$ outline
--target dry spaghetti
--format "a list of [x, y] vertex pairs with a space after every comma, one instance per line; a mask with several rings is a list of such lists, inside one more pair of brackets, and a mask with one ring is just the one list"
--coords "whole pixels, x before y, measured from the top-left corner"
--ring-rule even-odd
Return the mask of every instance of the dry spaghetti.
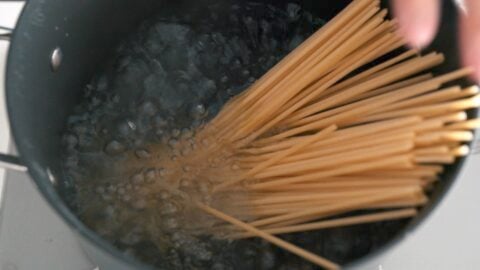
[[[260, 237], [276, 245], [328, 269], [336, 269], [338, 265], [273, 236], [279, 234], [411, 217], [417, 213], [416, 209], [428, 201], [427, 191], [438, 179], [445, 164], [452, 164], [459, 157], [469, 154], [468, 143], [473, 140], [472, 130], [480, 126], [479, 119], [468, 119], [465, 111], [480, 106], [478, 87], [443, 86], [450, 82], [468, 75], [472, 70], [467, 68], [440, 75], [434, 75], [428, 71], [443, 62], [443, 55], [434, 52], [424, 55], [415, 50], [399, 51], [405, 42], [396, 34], [396, 22], [385, 19], [387, 12], [379, 9], [379, 0], [356, 0], [275, 66], [247, 90], [230, 100], [213, 120], [199, 129], [194, 139], [200, 146], [187, 157], [161, 165], [165, 168], [191, 166], [197, 175], [207, 176], [214, 184], [212, 196], [241, 191], [243, 195], [238, 197], [231, 207], [221, 211], [218, 201], [192, 196], [196, 206], [219, 219], [234, 225], [217, 224], [230, 238]], [[376, 213], [337, 217], [354, 211], [374, 209]], [[375, 60], [381, 63], [365, 66]]]

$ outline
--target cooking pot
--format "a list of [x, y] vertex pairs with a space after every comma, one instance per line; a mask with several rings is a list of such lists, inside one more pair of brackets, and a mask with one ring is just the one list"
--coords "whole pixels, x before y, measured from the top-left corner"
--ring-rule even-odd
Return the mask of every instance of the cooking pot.
[[[113, 52], [113, 48], [130, 33], [135, 30], [140, 22], [158, 12], [187, 12], [218, 1], [210, 0], [187, 1], [149, 0], [132, 1], [128, 0], [30, 0], [26, 4], [11, 38], [6, 76], [7, 106], [14, 140], [20, 156], [0, 155], [1, 164], [11, 169], [27, 171], [44, 197], [70, 227], [91, 259], [103, 270], [108, 269], [120, 270], [127, 269], [154, 269], [126, 255], [98, 236], [83, 224], [67, 206], [58, 192], [57, 186], [62, 180], [60, 168], [61, 135], [65, 129], [66, 118], [80, 101], [84, 87], [91, 79], [93, 75], [102, 69]], [[428, 216], [447, 191], [457, 175], [464, 162], [463, 157], [454, 164], [448, 167], [433, 191], [429, 202], [413, 220], [401, 231], [394, 235], [388, 243], [365, 257], [345, 266], [352, 267], [361, 260], [367, 260], [380, 255]], [[455, 9], [451, 2], [443, 1], [443, 18], [439, 34], [430, 48], [444, 53], [447, 61], [437, 71], [453, 70], [458, 67], [458, 60], [456, 40], [456, 18]], [[296, 2], [307, 10], [327, 20], [331, 18], [350, 2], [348, 1], [253, 0], [283, 6], [290, 2]], [[246, 3], [239, 0], [222, 0], [228, 2]], [[0, 39], [9, 39], [11, 35], [5, 34]], [[470, 110], [469, 115], [476, 115], [476, 110]]]

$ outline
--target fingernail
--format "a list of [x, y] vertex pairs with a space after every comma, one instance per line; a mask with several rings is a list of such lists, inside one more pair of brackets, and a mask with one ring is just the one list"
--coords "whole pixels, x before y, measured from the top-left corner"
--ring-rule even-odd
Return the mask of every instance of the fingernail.
[[[400, 27], [399, 31], [405, 38], [410, 47], [411, 47], [415, 49], [419, 49], [419, 50], [427, 46], [431, 42], [432, 38], [433, 38], [430, 30], [428, 29], [422, 29], [422, 27], [417, 24], [409, 24], [404, 27]], [[414, 29], [409, 29], [410, 25], [411, 25], [417, 28]]]
[[467, 15], [467, 7], [464, 0], [454, 0], [455, 5], [459, 11], [463, 13], [465, 15]]

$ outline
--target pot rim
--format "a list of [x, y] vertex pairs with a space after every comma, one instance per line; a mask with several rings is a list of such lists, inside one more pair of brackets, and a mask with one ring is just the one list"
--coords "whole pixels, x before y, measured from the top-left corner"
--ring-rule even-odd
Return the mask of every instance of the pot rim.
[[[60, 197], [51, 183], [45, 176], [32, 169], [35, 166], [33, 161], [28, 158], [28, 150], [20, 143], [17, 147], [18, 152], [29, 169], [28, 173], [48, 204], [53, 208], [75, 233], [86, 239], [89, 243], [99, 248], [106, 253], [123, 262], [128, 264], [136, 269], [150, 270], [155, 268], [144, 263], [136, 259], [126, 255], [107, 241], [102, 238], [81, 222], [79, 218], [74, 214]], [[463, 167], [468, 156], [456, 161], [450, 178], [445, 180], [444, 187], [426, 206], [422, 207], [417, 216], [409, 221], [407, 225], [386, 242], [383, 246], [372, 252], [343, 266], [344, 269], [352, 269], [368, 261], [379, 257], [389, 251], [411, 232], [435, 210], [442, 199], [450, 190], [451, 185], [454, 183]], [[31, 14], [36, 10], [37, 6], [41, 4], [36, 1], [27, 1], [19, 17], [11, 38], [11, 42], [7, 56], [5, 87], [8, 119], [14, 119], [12, 105], [10, 101], [9, 94], [13, 91], [11, 85], [12, 74], [15, 68], [15, 64], [12, 56], [19, 53], [15, 44], [21, 42], [21, 38], [20, 31], [25, 27], [27, 27], [26, 22]], [[13, 142], [20, 136], [14, 120], [10, 124]], [[473, 113], [478, 116], [478, 111], [476, 108]]]

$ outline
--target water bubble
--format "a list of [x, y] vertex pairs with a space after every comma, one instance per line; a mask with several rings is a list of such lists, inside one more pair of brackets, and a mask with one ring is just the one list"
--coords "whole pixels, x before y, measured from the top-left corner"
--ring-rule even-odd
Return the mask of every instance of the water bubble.
[[156, 129], [155, 134], [157, 137], [161, 138], [164, 134], [165, 133], [163, 129]]
[[177, 232], [172, 232], [171, 235], [170, 239], [175, 242], [182, 244], [186, 242], [186, 239], [184, 238], [188, 237], [183, 233], [179, 231], [175, 231]]
[[166, 215], [173, 214], [177, 213], [179, 211], [179, 207], [174, 203], [170, 201], [168, 201], [160, 205], [159, 210], [162, 215]]
[[73, 134], [66, 134], [63, 138], [67, 148], [74, 148], [78, 143], [78, 137]]
[[178, 144], [178, 141], [174, 139], [170, 139], [168, 142], [169, 146], [173, 148]]
[[[196, 46], [199, 50], [204, 50], [206, 46], [205, 42], [203, 41], [205, 40], [199, 39], [201, 40], [197, 41]], [[202, 37], [200, 38], [204, 38], [206, 37]]]
[[127, 121], [121, 121], [117, 126], [117, 130], [119, 134], [120, 135], [124, 137], [128, 137], [132, 135], [134, 130], [131, 126]]
[[206, 181], [202, 181], [198, 184], [199, 190], [202, 194], [206, 194], [210, 193], [212, 186], [210, 182]]
[[[135, 257], [136, 252], [135, 251], [135, 250], [131, 248], [128, 248], [124, 250], [123, 253], [124, 254], [129, 257]], [[98, 266], [97, 269], [99, 269]]]
[[234, 268], [232, 266], [225, 262], [216, 262], [211, 266], [211, 270], [233, 270]]
[[184, 148], [181, 152], [182, 156], [186, 156], [192, 151], [190, 149], [186, 148]]
[[178, 138], [180, 136], [181, 132], [179, 129], [173, 129], [171, 133], [172, 137], [174, 138]]
[[100, 186], [98, 188], [97, 186], [95, 190], [96, 192], [96, 193], [100, 194], [104, 194], [105, 192], [105, 188]]
[[126, 150], [124, 145], [119, 142], [115, 140], [114, 140], [110, 142], [105, 146], [105, 152], [110, 155], [114, 155], [122, 153]]
[[142, 210], [146, 208], [147, 204], [147, 201], [144, 199], [137, 199], [139, 200], [135, 200], [132, 204], [132, 207], [138, 210]]
[[131, 232], [126, 234], [119, 240], [124, 244], [129, 245], [133, 245], [139, 242], [140, 242], [141, 238], [139, 234], [134, 232]]
[[145, 231], [143, 226], [139, 225], [141, 224], [137, 224], [132, 227], [134, 228], [131, 228], [131, 231], [137, 233], [143, 233]]
[[147, 183], [153, 183], [155, 181], [156, 175], [156, 170], [154, 169], [148, 169], [145, 173], [145, 179]]
[[137, 128], [136, 124], [132, 121], [131, 120], [127, 120], [126, 122], [130, 129], [132, 130], [136, 130]]
[[106, 207], [105, 208], [103, 211], [104, 215], [108, 218], [112, 218], [115, 215], [116, 211], [114, 207], [110, 205]]
[[205, 194], [204, 192], [203, 197], [203, 202], [207, 204], [211, 204], [212, 200], [212, 198], [211, 194], [207, 193]]
[[107, 191], [110, 193], [115, 193], [116, 191], [116, 187], [114, 185], [110, 185], [107, 187]]
[[161, 138], [161, 143], [164, 144], [168, 144], [170, 139], [170, 137], [166, 134], [164, 134]]
[[112, 196], [110, 195], [104, 194], [103, 196], [102, 194], [102, 199], [107, 202], [112, 200]]
[[[196, 119], [191, 123], [190, 128], [192, 129], [196, 129], [203, 125], [204, 121], [205, 120], [200, 119]], [[208, 112], [207, 112], [204, 117], [206, 116]]]
[[139, 112], [142, 114], [149, 116], [153, 116], [157, 112], [157, 108], [153, 102], [151, 101], [145, 101], [140, 105], [139, 110]]
[[196, 93], [197, 97], [203, 100], [207, 99], [211, 97], [217, 92], [217, 88], [215, 82], [211, 80], [207, 79], [203, 79], [203, 80], [196, 84]]
[[191, 115], [194, 119], [199, 119], [203, 118], [206, 114], [206, 109], [204, 105], [202, 104], [197, 104], [192, 108]]
[[287, 10], [286, 10], [288, 18], [291, 21], [296, 21], [300, 18], [301, 14], [300, 15], [301, 8], [298, 4], [292, 3], [288, 3], [287, 6]]
[[114, 96], [113, 94], [112, 101], [115, 103], [119, 103], [120, 101], [120, 96], [116, 94]]
[[232, 64], [232, 69], [240, 69], [242, 66], [242, 64], [240, 60], [239, 59], [235, 59]]
[[149, 152], [147, 150], [143, 149], [140, 149], [135, 151], [135, 154], [138, 158], [143, 159], [149, 158], [151, 156]]
[[162, 177], [164, 177], [167, 173], [167, 172], [164, 168], [160, 168], [159, 170], [158, 168], [158, 174]]
[[246, 77], [250, 75], [250, 71], [246, 69], [242, 71], [242, 75]]
[[179, 224], [177, 219], [173, 217], [166, 217], [168, 218], [164, 218], [162, 224], [163, 222], [163, 226], [167, 229], [174, 229], [178, 228]]
[[208, 162], [210, 166], [210, 167], [214, 168], [218, 167], [219, 163], [220, 163], [220, 159], [216, 157], [214, 158], [210, 158]]
[[79, 162], [79, 158], [77, 154], [76, 156], [75, 153], [71, 153], [73, 154], [68, 156], [65, 158], [65, 166], [69, 168], [74, 169], [78, 166]]
[[182, 129], [181, 136], [182, 138], [186, 139], [190, 139], [193, 135], [193, 131], [187, 128], [183, 128], [185, 129]]
[[229, 82], [227, 81], [229, 80], [228, 76], [225, 75], [221, 77], [220, 81], [223, 83]]
[[141, 147], [143, 145], [143, 141], [140, 139], [138, 138], [134, 140], [133, 145], [136, 147]]
[[187, 179], [181, 179], [180, 182], [180, 187], [183, 188], [187, 188], [191, 187], [191, 181]]
[[181, 248], [183, 244], [183, 240], [182, 238], [184, 237], [182, 233], [178, 232], [174, 232], [172, 235], [171, 239], [173, 247], [177, 249], [179, 249]]
[[131, 179], [133, 183], [133, 184], [138, 185], [144, 183], [144, 175], [141, 173], [138, 173], [134, 174], [131, 178]]
[[233, 164], [231, 168], [233, 169], [231, 170], [239, 170], [240, 169], [239, 165], [235, 164]]
[[211, 251], [209, 250], [210, 248], [207, 244], [200, 242], [197, 240], [195, 241], [191, 241], [193, 242], [189, 245], [185, 247], [187, 253], [191, 255], [195, 260], [202, 261], [209, 261], [211, 260], [213, 255]]
[[187, 166], [183, 166], [183, 171], [186, 172], [190, 172], [191, 171], [191, 167], [186, 165]]
[[289, 42], [288, 46], [290, 50], [292, 50], [299, 46], [303, 41], [304, 40], [302, 36], [298, 35], [294, 35], [296, 36]]
[[168, 124], [167, 120], [162, 116], [161, 115], [157, 115], [153, 117], [152, 121], [154, 126], [158, 128], [163, 128], [167, 126]]
[[124, 195], [125, 193], [125, 188], [119, 188], [118, 187], [117, 192], [119, 195]]
[[162, 190], [158, 192], [157, 197], [162, 200], [165, 200], [170, 198], [171, 196], [171, 195], [168, 191], [164, 190]]
[[136, 196], [140, 198], [146, 198], [151, 193], [148, 188], [141, 187], [139, 186], [134, 186], [137, 188], [136, 191], [135, 196]]
[[266, 249], [262, 251], [259, 257], [258, 263], [259, 269], [263, 269], [267, 270], [270, 269], [274, 269], [275, 265], [275, 258], [276, 260], [275, 254], [270, 250]]
[[252, 83], [256, 81], [257, 80], [253, 77], [250, 77], [248, 80], [249, 83]]
[[122, 201], [125, 202], [129, 202], [131, 200], [131, 196], [128, 194], [124, 194], [121, 198]]
[[[86, 134], [88, 130], [88, 126], [87, 128], [86, 123], [80, 123], [73, 126], [73, 131], [78, 135]], [[80, 116], [82, 118], [86, 118], [81, 116]]]

